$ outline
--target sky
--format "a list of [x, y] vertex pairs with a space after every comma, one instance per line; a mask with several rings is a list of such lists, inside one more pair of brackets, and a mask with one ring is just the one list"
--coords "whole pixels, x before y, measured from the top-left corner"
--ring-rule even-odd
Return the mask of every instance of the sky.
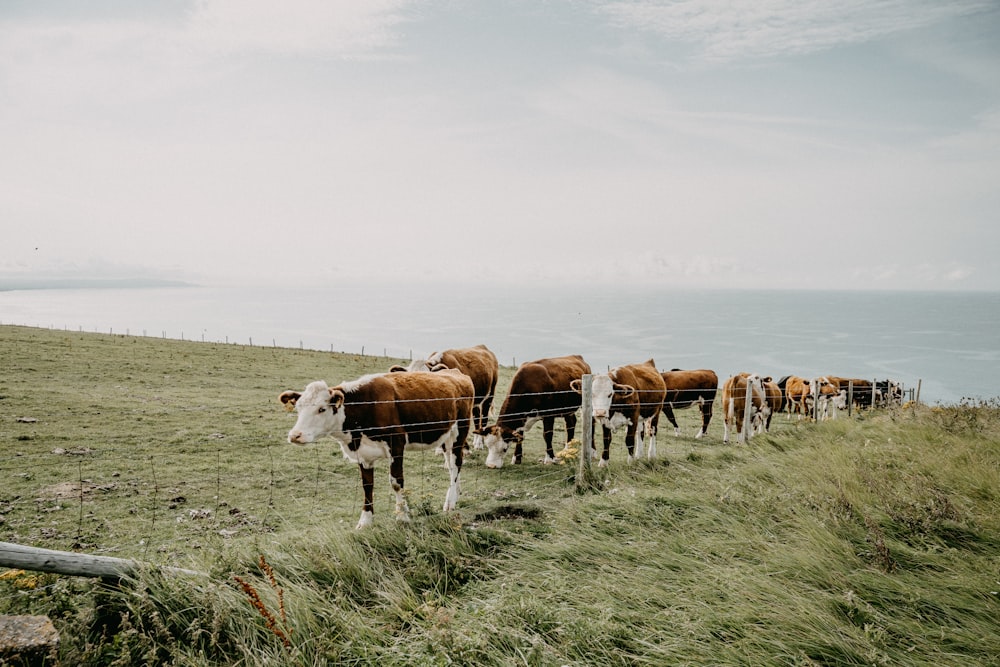
[[0, 278], [160, 278], [216, 285], [474, 282], [726, 288], [1000, 290], [1000, 0], [467, 0], [87, 0], [0, 0]]

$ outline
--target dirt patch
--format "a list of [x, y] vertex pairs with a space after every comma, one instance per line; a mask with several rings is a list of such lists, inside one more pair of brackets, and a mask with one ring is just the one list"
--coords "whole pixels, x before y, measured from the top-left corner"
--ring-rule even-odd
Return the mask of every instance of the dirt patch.
[[101, 491], [105, 492], [115, 489], [117, 484], [99, 485], [88, 482], [85, 479], [83, 482], [77, 481], [60, 483], [42, 489], [39, 494], [39, 500], [79, 499], [82, 495], [85, 500], [96, 492]]

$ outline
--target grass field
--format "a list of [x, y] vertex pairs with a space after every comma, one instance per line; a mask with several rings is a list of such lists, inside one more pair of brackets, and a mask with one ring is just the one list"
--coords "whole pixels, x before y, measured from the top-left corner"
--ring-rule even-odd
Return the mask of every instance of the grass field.
[[[204, 577], [164, 577], [152, 571], [117, 589], [74, 577], [0, 571], [0, 613], [48, 613], [62, 633], [62, 664], [708, 665], [999, 665], [1000, 655], [1000, 409], [996, 402], [909, 407], [816, 424], [776, 418], [771, 432], [746, 446], [722, 445], [718, 413], [705, 440], [693, 440], [699, 416], [692, 410], [678, 412], [685, 435], [676, 438], [661, 424], [658, 460], [627, 465], [618, 433], [609, 468], [594, 472], [592, 489], [575, 491], [575, 466], [542, 466], [541, 426], [529, 432], [524, 465], [486, 471], [480, 451], [466, 461], [458, 512], [440, 513], [448, 478], [438, 455], [408, 456], [405, 475], [414, 521], [405, 525], [394, 520], [386, 465], [377, 467], [375, 527], [356, 532], [361, 496], [357, 468], [344, 462], [332, 441], [301, 447], [284, 441], [295, 417], [283, 411], [276, 395], [319, 378], [334, 382], [387, 368], [398, 359], [1, 326], [0, 331], [0, 541], [126, 557], [202, 571]], [[514, 369], [503, 368], [498, 406]]]

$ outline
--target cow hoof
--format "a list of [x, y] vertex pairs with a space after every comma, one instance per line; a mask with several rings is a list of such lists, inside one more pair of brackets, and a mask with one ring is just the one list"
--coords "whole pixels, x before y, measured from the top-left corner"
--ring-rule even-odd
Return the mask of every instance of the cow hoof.
[[604, 468], [608, 466], [608, 461], [604, 459], [601, 459], [598, 464], [599, 469], [600, 468]]
[[547, 465], [556, 463], [556, 459], [547, 455], [546, 456], [538, 461], [541, 463]]
[[358, 524], [356, 525], [356, 529], [359, 530], [366, 528], [372, 525], [373, 521], [373, 513], [369, 511], [363, 511], [359, 520]]

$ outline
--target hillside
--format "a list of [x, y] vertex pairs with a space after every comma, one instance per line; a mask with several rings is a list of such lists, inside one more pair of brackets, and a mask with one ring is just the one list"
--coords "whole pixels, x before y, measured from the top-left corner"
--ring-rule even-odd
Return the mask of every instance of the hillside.
[[[998, 665], [1000, 653], [1000, 408], [997, 402], [895, 409], [815, 424], [776, 418], [771, 432], [746, 445], [722, 445], [719, 410], [705, 439], [695, 441], [695, 411], [680, 411], [684, 433], [678, 438], [661, 422], [658, 460], [627, 465], [618, 433], [608, 468], [594, 472], [592, 489], [575, 491], [575, 465], [541, 466], [541, 426], [528, 433], [525, 464], [487, 471], [482, 452], [472, 453], [464, 470], [458, 512], [441, 514], [447, 475], [433, 453], [406, 458], [406, 481], [415, 518], [408, 526], [394, 521], [386, 465], [376, 468], [376, 525], [355, 532], [361, 493], [356, 467], [345, 464], [332, 442], [299, 447], [284, 442], [293, 419], [276, 400], [279, 393], [319, 378], [336, 381], [387, 369], [397, 359], [0, 326], [0, 541], [128, 557], [202, 571], [205, 577], [161, 577], [152, 571], [119, 589], [76, 578], [0, 571], [0, 612], [49, 614], [60, 631], [62, 664], [634, 665]], [[498, 406], [514, 369], [503, 368]]]

